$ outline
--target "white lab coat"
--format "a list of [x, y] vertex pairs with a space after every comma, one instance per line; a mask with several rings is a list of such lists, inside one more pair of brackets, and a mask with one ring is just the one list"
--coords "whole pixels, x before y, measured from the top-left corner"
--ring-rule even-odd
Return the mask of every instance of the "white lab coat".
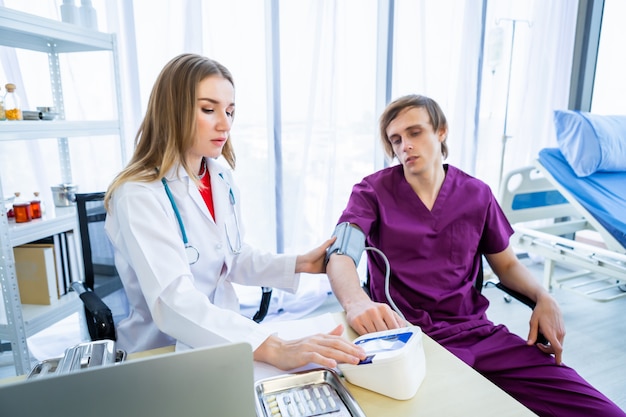
[[[249, 342], [255, 350], [269, 335], [260, 325], [239, 314], [239, 302], [231, 283], [278, 288], [294, 293], [299, 283], [299, 274], [295, 274], [296, 256], [263, 253], [243, 243], [240, 254], [234, 254], [229, 248], [228, 235], [234, 248], [237, 244], [234, 209], [241, 224], [239, 193], [234, 185], [230, 171], [215, 160], [208, 160], [208, 168], [210, 172], [216, 223], [212, 217], [196, 186], [183, 169], [168, 173], [166, 177], [182, 219], [189, 243], [199, 251], [199, 260], [190, 266], [185, 252], [180, 228], [163, 184], [159, 181], [149, 183], [131, 182], [123, 184], [112, 196], [111, 207], [106, 220], [105, 229], [115, 249], [115, 263], [130, 304], [130, 315], [117, 325], [118, 347], [129, 352], [139, 351], [179, 343], [193, 347], [199, 347], [228, 342]], [[236, 200], [233, 207], [229, 194], [231, 187]]]

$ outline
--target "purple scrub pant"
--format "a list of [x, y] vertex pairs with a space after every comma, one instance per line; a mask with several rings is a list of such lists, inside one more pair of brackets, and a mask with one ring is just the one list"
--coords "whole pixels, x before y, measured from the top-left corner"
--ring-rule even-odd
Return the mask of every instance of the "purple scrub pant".
[[626, 413], [604, 395], [594, 388], [572, 369], [564, 365], [556, 365], [552, 356], [543, 353], [537, 347], [526, 345], [526, 341], [511, 332], [503, 325], [495, 326], [482, 324], [476, 327], [444, 334], [431, 334], [432, 338], [539, 416], [580, 417], [625, 417]]

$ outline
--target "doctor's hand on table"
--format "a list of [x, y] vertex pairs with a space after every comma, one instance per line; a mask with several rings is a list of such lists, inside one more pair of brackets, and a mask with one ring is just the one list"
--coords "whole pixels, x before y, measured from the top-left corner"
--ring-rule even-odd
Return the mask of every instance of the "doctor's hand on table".
[[327, 334], [322, 333], [295, 340], [284, 340], [274, 335], [267, 338], [254, 352], [254, 360], [268, 363], [282, 370], [294, 369], [312, 363], [329, 368], [335, 368], [338, 363], [345, 363], [356, 364], [366, 357], [365, 351], [360, 347], [353, 344], [343, 337], [343, 325], [339, 325]]
[[[294, 369], [312, 363], [329, 368], [334, 368], [339, 363], [347, 363], [356, 364], [366, 356], [364, 350], [350, 342], [342, 336], [344, 328], [340, 325], [328, 333], [321, 333], [294, 340], [284, 340], [275, 335], [269, 336], [254, 352], [254, 360], [268, 363], [282, 370]], [[333, 238], [326, 240], [323, 244], [304, 254], [297, 256], [295, 273], [325, 273], [325, 263], [326, 251], [335, 240], [334, 236]]]

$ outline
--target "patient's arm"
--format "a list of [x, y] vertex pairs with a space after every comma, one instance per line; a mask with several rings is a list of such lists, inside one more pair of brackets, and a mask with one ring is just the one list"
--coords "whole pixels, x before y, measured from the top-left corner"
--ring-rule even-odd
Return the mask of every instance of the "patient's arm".
[[537, 303], [531, 315], [529, 332], [527, 341], [529, 345], [536, 343], [539, 332], [543, 334], [550, 344], [549, 346], [538, 344], [537, 346], [546, 353], [554, 354], [557, 364], [561, 364], [562, 345], [565, 334], [563, 319], [558, 304], [548, 292], [534, 277], [531, 273], [517, 258], [512, 248], [508, 248], [498, 254], [489, 254], [485, 256], [494, 272], [505, 286], [526, 296]]
[[405, 321], [386, 304], [373, 302], [362, 289], [354, 261], [348, 256], [335, 253], [330, 256], [326, 269], [333, 292], [346, 312], [346, 318], [348, 323], [359, 335], [363, 334], [406, 326]]

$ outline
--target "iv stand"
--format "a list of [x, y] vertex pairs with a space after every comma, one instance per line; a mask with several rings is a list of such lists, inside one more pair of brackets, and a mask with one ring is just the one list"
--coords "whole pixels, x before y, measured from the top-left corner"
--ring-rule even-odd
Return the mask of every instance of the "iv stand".
[[499, 26], [501, 21], [508, 21], [512, 22], [512, 31], [510, 52], [506, 93], [505, 111], [503, 132], [499, 172], [498, 183], [499, 191], [502, 187], [502, 184], [505, 152], [507, 142], [512, 136], [507, 134], [508, 116], [509, 101], [512, 66], [514, 47], [516, 24], [519, 22], [525, 22], [530, 28], [532, 25], [531, 21], [516, 19], [506, 18], [496, 19], [496, 25]]

